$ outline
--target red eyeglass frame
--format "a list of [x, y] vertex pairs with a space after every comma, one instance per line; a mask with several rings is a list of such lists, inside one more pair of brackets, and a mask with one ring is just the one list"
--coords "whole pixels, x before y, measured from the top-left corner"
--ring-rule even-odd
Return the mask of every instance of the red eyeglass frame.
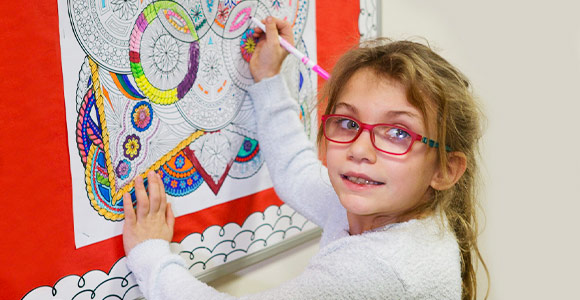
[[[323, 128], [323, 134], [327, 140], [337, 143], [344, 144], [348, 144], [354, 142], [361, 134], [365, 129], [369, 131], [373, 147], [378, 151], [392, 155], [404, 155], [408, 153], [411, 149], [415, 141], [421, 142], [433, 148], [438, 148], [439, 144], [437, 141], [430, 139], [414, 132], [413, 131], [403, 127], [386, 123], [370, 124], [364, 123], [350, 116], [338, 114], [330, 114], [326, 115], [322, 115], [321, 119]], [[405, 152], [401, 153], [395, 153], [386, 151], [381, 149], [376, 146], [375, 142], [375, 138], [374, 134], [373, 129], [378, 126], [384, 126], [384, 125], [395, 128], [400, 129], [410, 134], [412, 138], [411, 142], [408, 148]], [[349, 119], [354, 121], [359, 125], [359, 129], [357, 133], [353, 139], [347, 142], [343, 142], [334, 140], [329, 138], [326, 134], [326, 121], [331, 117], [341, 117]], [[450, 147], [446, 146], [446, 151], [451, 151]]]

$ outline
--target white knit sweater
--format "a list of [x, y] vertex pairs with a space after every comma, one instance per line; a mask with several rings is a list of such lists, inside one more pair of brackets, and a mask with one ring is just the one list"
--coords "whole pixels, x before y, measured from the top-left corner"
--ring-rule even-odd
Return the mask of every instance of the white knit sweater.
[[[261, 151], [265, 158], [276, 191], [280, 198], [304, 216], [323, 228], [320, 252], [312, 258], [304, 273], [274, 289], [241, 298], [264, 299], [461, 299], [460, 263], [458, 245], [453, 234], [439, 215], [390, 225], [358, 235], [349, 235], [346, 214], [331, 186], [326, 169], [319, 161], [314, 146], [307, 138], [299, 121], [297, 104], [292, 100], [281, 75], [260, 82], [250, 87], [249, 92], [254, 102], [259, 130], [258, 134]], [[233, 297], [219, 292], [194, 278], [185, 267], [185, 262], [177, 255], [170, 252], [168, 242], [161, 240], [148, 240], [135, 247], [128, 255], [128, 266], [134, 273], [141, 290], [148, 300], [193, 299], [233, 299]]]

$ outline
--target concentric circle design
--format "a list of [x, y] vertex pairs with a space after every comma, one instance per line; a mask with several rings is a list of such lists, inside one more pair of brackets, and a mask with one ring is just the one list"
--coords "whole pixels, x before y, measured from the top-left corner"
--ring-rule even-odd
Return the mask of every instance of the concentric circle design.
[[[200, 57], [198, 73], [199, 75], [192, 89], [176, 105], [182, 117], [192, 126], [209, 131], [213, 131], [221, 129], [228, 125], [235, 117], [246, 94], [247, 93], [236, 85], [229, 74], [226, 59], [222, 53], [225, 41], [212, 31], [205, 36], [204, 40], [200, 42], [201, 52], [206, 54]], [[239, 40], [237, 50], [239, 56]], [[247, 65], [246, 61], [242, 62]]]
[[[241, 48], [243, 43], [248, 46], [250, 42], [247, 41], [248, 36], [246, 34], [246, 42], [244, 42], [244, 34], [252, 27], [248, 17], [254, 17], [261, 19], [271, 14], [263, 3], [256, 1], [244, 1], [233, 8], [226, 23], [224, 28], [220, 33], [224, 38], [223, 42], [222, 55], [225, 61], [225, 66], [229, 76], [240, 89], [246, 90], [254, 81], [248, 67], [249, 55], [248, 51], [244, 52]], [[242, 24], [240, 24], [241, 21], [246, 21]]]
[[73, 31], [78, 41], [84, 52], [88, 54], [100, 66], [116, 73], [125, 74], [130, 74], [131, 72], [129, 61], [129, 46], [128, 42], [130, 38], [132, 28], [138, 15], [152, 0], [113, 0], [109, 1], [95, 0], [68, 0], [68, 10]]
[[189, 16], [179, 4], [171, 1], [158, 1], [148, 5], [137, 18], [130, 40], [129, 52], [131, 71], [137, 85], [144, 95], [154, 103], [164, 105], [172, 104], [183, 98], [191, 88], [196, 78], [199, 59], [199, 45], [194, 25]]
[[188, 13], [194, 24], [197, 35], [199, 39], [203, 39], [206, 34], [211, 31], [212, 26], [217, 26], [214, 21], [218, 13], [218, 7], [221, 1], [217, 0], [183, 0], [179, 2], [185, 9], [187, 13]]
[[133, 128], [139, 132], [142, 132], [146, 130], [151, 126], [153, 118], [153, 110], [150, 104], [146, 101], [139, 101], [134, 107], [131, 113], [131, 121]]
[[251, 28], [247, 30], [246, 31], [242, 36], [240, 43], [240, 51], [244, 60], [249, 63], [252, 56], [256, 48], [257, 42], [258, 44], [258, 39], [254, 38], [253, 35], [255, 31]]
[[124, 142], [123, 145], [123, 155], [130, 160], [134, 160], [137, 156], [138, 157], [142, 149], [141, 140], [139, 136], [135, 134], [131, 134], [126, 137]]
[[[216, 183], [226, 177], [247, 178], [256, 174], [264, 163], [258, 142], [249, 137], [255, 137], [255, 126], [249, 118], [239, 116], [252, 113], [244, 107], [250, 100], [245, 89], [254, 82], [248, 67], [256, 42], [249, 17], [263, 18], [272, 15], [292, 23], [297, 47], [305, 53], [302, 37], [309, 0], [284, 1], [238, 0], [141, 0], [68, 0], [70, 20], [76, 37], [91, 63], [80, 75], [77, 93], [77, 142], [82, 161], [85, 165], [87, 187], [94, 209], [111, 221], [119, 217], [117, 208], [123, 208], [118, 193], [130, 190], [131, 178], [147, 168], [156, 170], [162, 176], [168, 194], [180, 197], [195, 191], [205, 179]], [[313, 106], [307, 96], [312, 89], [310, 71], [299, 63], [290, 65], [288, 84], [302, 111], [301, 117], [307, 129], [314, 122], [309, 113]], [[217, 132], [207, 137], [208, 144], [192, 158], [177, 153], [183, 146], [176, 146], [183, 135], [197, 128]], [[91, 79], [91, 73], [100, 75]], [[220, 185], [211, 191], [217, 193]]]
[[131, 172], [131, 164], [128, 160], [124, 159], [120, 161], [119, 162], [116, 168], [115, 169], [116, 176], [123, 180], [128, 178], [128, 177]]

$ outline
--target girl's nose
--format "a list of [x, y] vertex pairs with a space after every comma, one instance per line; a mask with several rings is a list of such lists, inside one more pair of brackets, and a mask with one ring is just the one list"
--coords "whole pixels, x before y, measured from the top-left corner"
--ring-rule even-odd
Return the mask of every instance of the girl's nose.
[[347, 152], [348, 158], [358, 162], [361, 161], [366, 161], [370, 163], [376, 163], [376, 152], [371, 140], [371, 134], [369, 130], [363, 130], [356, 140], [350, 144]]

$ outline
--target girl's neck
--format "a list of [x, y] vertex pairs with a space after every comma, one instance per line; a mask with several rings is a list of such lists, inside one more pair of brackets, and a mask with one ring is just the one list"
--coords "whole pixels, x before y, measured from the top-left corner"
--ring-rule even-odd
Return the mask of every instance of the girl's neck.
[[355, 215], [347, 212], [347, 217], [349, 225], [349, 235], [356, 235], [392, 224], [405, 222], [414, 219], [418, 219], [426, 217], [427, 213], [421, 213], [414, 211], [408, 213], [400, 215], [381, 215], [365, 216]]

